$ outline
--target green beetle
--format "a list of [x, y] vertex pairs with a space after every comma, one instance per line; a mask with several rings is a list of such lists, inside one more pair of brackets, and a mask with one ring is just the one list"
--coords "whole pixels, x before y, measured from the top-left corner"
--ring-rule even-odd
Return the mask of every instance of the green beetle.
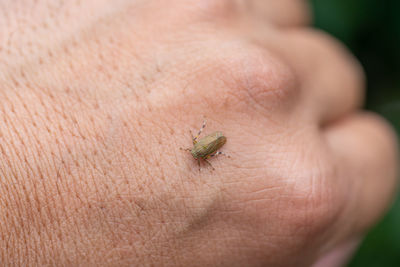
[[200, 159], [205, 161], [214, 171], [215, 169], [207, 159], [219, 155], [224, 155], [228, 156], [222, 152], [218, 150], [226, 143], [227, 139], [221, 131], [217, 131], [199, 139], [198, 140], [199, 136], [206, 125], [206, 121], [204, 121], [203, 124], [196, 137], [193, 137], [193, 135], [190, 131], [192, 138], [193, 148], [189, 149], [183, 149], [190, 152], [194, 159], [198, 161], [200, 171]]

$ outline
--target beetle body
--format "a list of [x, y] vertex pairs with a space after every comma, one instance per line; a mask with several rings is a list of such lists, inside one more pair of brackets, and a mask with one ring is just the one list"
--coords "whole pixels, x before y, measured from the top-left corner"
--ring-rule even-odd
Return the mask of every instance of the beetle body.
[[219, 131], [214, 132], [204, 137], [199, 139], [200, 134], [205, 127], [207, 123], [204, 121], [202, 126], [199, 131], [195, 138], [190, 131], [192, 138], [193, 148], [184, 149], [180, 148], [181, 150], [185, 150], [190, 152], [194, 159], [198, 160], [199, 169], [200, 171], [200, 160], [202, 160], [212, 167], [213, 171], [215, 169], [207, 159], [219, 155], [224, 155], [228, 157], [231, 157], [218, 150], [226, 143], [227, 139], [223, 134]]
[[190, 151], [192, 155], [195, 159], [206, 159], [217, 152], [226, 142], [226, 137], [222, 134], [223, 133], [218, 131], [204, 137], [200, 139], [196, 142], [194, 142], [194, 146]]

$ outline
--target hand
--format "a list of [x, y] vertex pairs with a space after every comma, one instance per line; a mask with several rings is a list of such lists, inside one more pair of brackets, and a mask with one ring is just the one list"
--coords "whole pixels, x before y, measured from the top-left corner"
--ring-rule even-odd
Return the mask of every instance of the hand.
[[[34, 265], [235, 266], [308, 266], [349, 242], [359, 239], [387, 208], [395, 187], [397, 151], [395, 137], [389, 126], [377, 116], [358, 109], [363, 103], [364, 78], [360, 66], [342, 46], [325, 34], [308, 28], [309, 12], [304, 1], [159, 0], [135, 1], [40, 1], [33, 5], [30, 1], [14, 1], [0, 6], [1, 36], [1, 126], [0, 130], [1, 168], [0, 201], [1, 263], [6, 264]], [[189, 130], [196, 131], [201, 125], [204, 115], [208, 123], [203, 133], [222, 131], [228, 140], [222, 150], [232, 158], [220, 156], [210, 159], [216, 171], [204, 164], [200, 172], [192, 155], [178, 148], [191, 146]], [[329, 265], [344, 260], [347, 254], [340, 253]]]

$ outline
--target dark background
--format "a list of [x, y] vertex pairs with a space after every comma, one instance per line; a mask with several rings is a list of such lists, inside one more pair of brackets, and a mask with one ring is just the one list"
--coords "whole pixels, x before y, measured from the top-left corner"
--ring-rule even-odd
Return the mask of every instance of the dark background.
[[[314, 23], [316, 27], [327, 31], [346, 44], [361, 62], [367, 74], [368, 84], [366, 108], [380, 114], [390, 121], [396, 129], [398, 136], [400, 132], [400, 0], [311, 0], [314, 10]], [[371, 230], [349, 265], [351, 267], [364, 267], [375, 266], [380, 267], [393, 266], [400, 267], [400, 193], [391, 210], [375, 228]]]

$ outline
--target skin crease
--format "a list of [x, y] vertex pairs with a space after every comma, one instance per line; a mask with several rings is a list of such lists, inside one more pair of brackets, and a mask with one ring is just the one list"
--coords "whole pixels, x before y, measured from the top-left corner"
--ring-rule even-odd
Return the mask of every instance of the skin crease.
[[[390, 127], [378, 116], [357, 110], [362, 104], [364, 85], [361, 68], [351, 55], [331, 37], [306, 27], [311, 18], [305, 1], [156, 0], [80, 1], [20, 0], [0, 2], [0, 208], [0, 262], [7, 266], [130, 266], [309, 266], [321, 260], [325, 266], [336, 266], [343, 263], [352, 251], [347, 244], [359, 239], [379, 219], [390, 203], [396, 186], [397, 141]], [[215, 171], [206, 166], [199, 172], [194, 157], [178, 148], [192, 146], [188, 130], [196, 131], [205, 115], [208, 124], [203, 134], [221, 130], [228, 140], [223, 149], [232, 158], [220, 157], [210, 159]]]

